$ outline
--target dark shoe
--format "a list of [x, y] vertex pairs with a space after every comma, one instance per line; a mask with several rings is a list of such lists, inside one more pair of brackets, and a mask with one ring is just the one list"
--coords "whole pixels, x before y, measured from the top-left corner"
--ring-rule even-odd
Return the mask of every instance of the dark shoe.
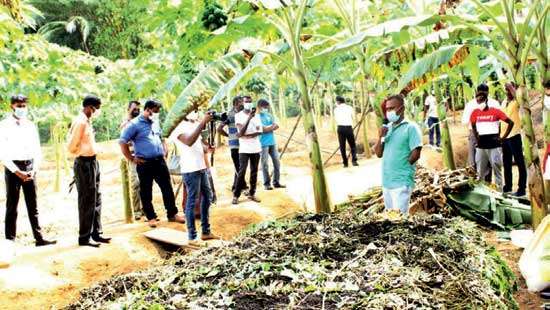
[[515, 193], [514, 192], [514, 196], [518, 198], [526, 198], [526, 194], [525, 192], [521, 192], [519, 191]]
[[344, 169], [345, 168], [348, 168], [348, 164], [343, 164]]
[[168, 218], [169, 223], [170, 222], [172, 222], [183, 223], [181, 224], [185, 223], [185, 217], [180, 215], [176, 215], [173, 217]]
[[201, 240], [205, 241], [208, 240], [217, 240], [221, 239], [221, 238], [215, 235], [210, 233], [211, 234], [204, 234], [201, 236]]
[[252, 196], [248, 196], [248, 199], [257, 203], [259, 203], [262, 201], [254, 195], [250, 195]]
[[56, 244], [58, 242], [55, 240], [39, 240], [38, 242], [37, 240], [35, 244], [37, 248], [38, 247], [52, 245]]
[[79, 241], [79, 246], [87, 246], [97, 248], [101, 247], [100, 246], [100, 244], [95, 242], [89, 241], [90, 240], [86, 241]]
[[356, 161], [351, 164], [354, 166], [359, 166], [359, 165]]
[[269, 186], [265, 186], [265, 190], [268, 190], [269, 191], [274, 189], [272, 186], [268, 185]]
[[239, 198], [237, 197], [233, 197], [232, 202], [233, 205], [238, 205], [239, 201]]
[[92, 241], [93, 240], [99, 243], [111, 243], [109, 242], [113, 239], [111, 238], [107, 238], [99, 236], [95, 237], [92, 237]]
[[277, 188], [286, 188], [286, 186], [281, 184], [274, 184], [274, 187]]

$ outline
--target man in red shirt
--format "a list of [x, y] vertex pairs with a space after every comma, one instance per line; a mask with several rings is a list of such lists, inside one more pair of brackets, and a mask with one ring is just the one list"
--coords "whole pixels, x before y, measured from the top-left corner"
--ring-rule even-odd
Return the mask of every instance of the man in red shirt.
[[[480, 180], [484, 180], [491, 171], [488, 167], [489, 162], [494, 172], [496, 185], [501, 192], [502, 190], [502, 168], [503, 164], [502, 147], [502, 140], [507, 138], [511, 131], [514, 125], [513, 121], [506, 116], [506, 114], [499, 109], [493, 107], [489, 107], [488, 100], [488, 92], [481, 91], [476, 94], [476, 100], [482, 107], [473, 111], [470, 117], [470, 122], [472, 125], [472, 130], [477, 141], [475, 159], [478, 177]], [[500, 136], [500, 121], [506, 122], [508, 125], [503, 137]]]

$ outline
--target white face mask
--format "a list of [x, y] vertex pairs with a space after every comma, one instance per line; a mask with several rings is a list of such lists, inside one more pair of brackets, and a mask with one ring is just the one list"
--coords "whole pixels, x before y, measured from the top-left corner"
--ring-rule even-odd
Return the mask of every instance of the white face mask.
[[550, 95], [546, 95], [545, 93], [544, 100], [544, 107], [548, 110], [550, 110]]
[[160, 113], [158, 112], [154, 113], [152, 113], [152, 120], [156, 122], [158, 122], [160, 119]]
[[25, 107], [16, 107], [14, 110], [14, 115], [19, 119], [24, 119], [26, 118], [28, 113], [28, 109]]
[[197, 121], [199, 119], [199, 115], [197, 111], [192, 111], [194, 112], [190, 112], [187, 116], [187, 120], [192, 121]]
[[253, 105], [251, 102], [245, 102], [243, 105], [245, 110], [251, 111], [250, 110], [252, 109]]
[[101, 115], [101, 111], [100, 109], [96, 109], [93, 113], [92, 116], [93, 118], [97, 118]]

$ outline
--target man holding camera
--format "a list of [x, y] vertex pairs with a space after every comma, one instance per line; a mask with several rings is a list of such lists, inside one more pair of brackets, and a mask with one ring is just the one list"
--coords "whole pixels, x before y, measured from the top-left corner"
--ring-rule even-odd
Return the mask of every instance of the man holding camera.
[[245, 186], [245, 177], [248, 164], [250, 161], [250, 189], [248, 193], [248, 198], [256, 203], [261, 201], [255, 196], [256, 190], [258, 169], [262, 148], [260, 140], [260, 136], [263, 131], [262, 123], [260, 118], [256, 113], [256, 109], [253, 105], [251, 100], [247, 100], [248, 96], [244, 99], [244, 110], [235, 115], [235, 122], [238, 130], [239, 144], [239, 170], [238, 174], [232, 202], [234, 205], [238, 204], [239, 198]]
[[[135, 163], [131, 161], [128, 161], [130, 184], [131, 203], [134, 212], [134, 216], [136, 220], [141, 219], [142, 215], [142, 211], [139, 188], [139, 178], [137, 174], [137, 167]], [[131, 121], [140, 115], [140, 110], [141, 102], [134, 100], [129, 102], [128, 106], [127, 117], [125, 118], [120, 126], [121, 131], [125, 129], [130, 125]], [[130, 145], [130, 150], [133, 154], [133, 145]]]
[[188, 233], [189, 244], [196, 245], [197, 241], [197, 235], [195, 225], [195, 204], [200, 195], [200, 203], [201, 227], [202, 229], [201, 240], [220, 239], [211, 233], [209, 221], [209, 210], [212, 200], [208, 171], [205, 153], [205, 148], [212, 152], [213, 150], [212, 146], [204, 144], [202, 140], [201, 133], [214, 118], [214, 112], [208, 112], [200, 122], [192, 122], [189, 118], [183, 121], [172, 133], [173, 137], [177, 139], [181, 157], [180, 165], [186, 189], [187, 196], [185, 206], [185, 211]]
[[[120, 139], [120, 144], [123, 155], [130, 161], [134, 162], [137, 166], [136, 170], [139, 178], [140, 186], [140, 194], [143, 210], [147, 218], [150, 227], [156, 227], [158, 224], [158, 219], [152, 204], [152, 190], [154, 180], [161, 189], [164, 204], [166, 209], [168, 220], [171, 222], [185, 223], [184, 217], [177, 214], [178, 210], [175, 203], [175, 199], [171, 182], [170, 175], [165, 159], [167, 153], [166, 146], [161, 136], [159, 115], [162, 104], [155, 100], [148, 100], [145, 104], [143, 113], [132, 121], [128, 127], [122, 133]], [[130, 150], [129, 145], [131, 141], [134, 147], [134, 155]]]
[[8, 240], [15, 240], [16, 235], [17, 210], [21, 188], [23, 189], [29, 219], [36, 246], [44, 246], [53, 244], [57, 241], [48, 241], [43, 238], [38, 218], [36, 187], [36, 173], [40, 165], [42, 155], [40, 147], [40, 143], [38, 130], [35, 124], [27, 118], [28, 111], [27, 104], [27, 97], [20, 95], [11, 97], [11, 106], [13, 113], [0, 122], [0, 142], [3, 148], [2, 153], [2, 162], [5, 168], [6, 202], [5, 235]]

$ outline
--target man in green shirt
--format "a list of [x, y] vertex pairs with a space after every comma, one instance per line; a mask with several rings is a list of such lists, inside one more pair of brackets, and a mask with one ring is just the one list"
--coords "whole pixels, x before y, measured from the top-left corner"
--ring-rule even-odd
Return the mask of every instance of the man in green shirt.
[[384, 201], [386, 210], [399, 210], [404, 214], [408, 214], [409, 206], [409, 201], [415, 184], [414, 180], [416, 169], [416, 162], [420, 157], [422, 145], [421, 133], [418, 125], [413, 122], [404, 119], [404, 98], [400, 95], [395, 95], [390, 97], [386, 101], [386, 117], [389, 123], [380, 128], [378, 141], [375, 147], [375, 152], [378, 157], [383, 159], [382, 168], [382, 180]]

